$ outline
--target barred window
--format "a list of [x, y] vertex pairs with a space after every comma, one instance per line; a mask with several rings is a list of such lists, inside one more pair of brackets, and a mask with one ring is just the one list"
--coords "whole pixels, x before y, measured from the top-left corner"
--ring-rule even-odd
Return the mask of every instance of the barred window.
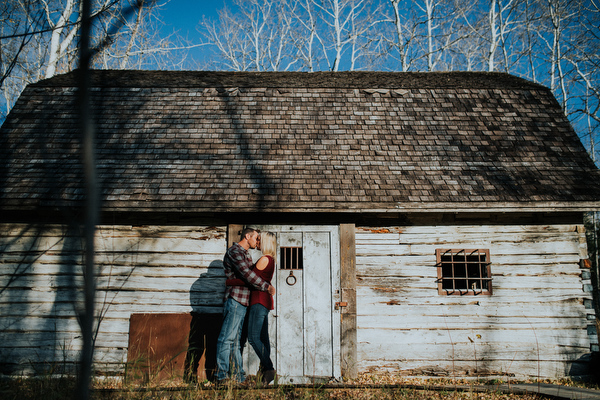
[[280, 247], [280, 269], [291, 270], [299, 270], [303, 269], [303, 258], [302, 247]]
[[489, 250], [485, 249], [477, 249], [473, 250], [465, 249], [456, 250], [452, 249], [436, 249], [438, 293], [441, 295], [492, 295], [492, 281]]

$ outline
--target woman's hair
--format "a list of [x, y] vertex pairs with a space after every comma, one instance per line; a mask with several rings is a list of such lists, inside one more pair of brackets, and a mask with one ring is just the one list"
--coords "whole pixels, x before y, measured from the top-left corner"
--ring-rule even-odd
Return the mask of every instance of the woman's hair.
[[274, 233], [266, 231], [267, 232], [261, 232], [261, 252], [266, 255], [269, 255], [275, 258], [276, 254], [277, 244], [276, 240], [276, 236]]

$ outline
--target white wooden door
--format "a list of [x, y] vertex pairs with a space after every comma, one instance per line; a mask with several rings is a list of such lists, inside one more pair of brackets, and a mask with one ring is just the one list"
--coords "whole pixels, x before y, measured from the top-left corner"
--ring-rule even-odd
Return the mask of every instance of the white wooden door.
[[[278, 252], [274, 283], [276, 287], [275, 307], [269, 319], [273, 361], [277, 370], [279, 382], [286, 383], [312, 383], [340, 377], [340, 311], [336, 310], [335, 302], [339, 301], [340, 293], [339, 252], [339, 230], [337, 226], [260, 226], [260, 230], [276, 232], [278, 241]], [[282, 254], [290, 249], [301, 249], [301, 269], [282, 269]], [[248, 356], [250, 364], [253, 357]]]

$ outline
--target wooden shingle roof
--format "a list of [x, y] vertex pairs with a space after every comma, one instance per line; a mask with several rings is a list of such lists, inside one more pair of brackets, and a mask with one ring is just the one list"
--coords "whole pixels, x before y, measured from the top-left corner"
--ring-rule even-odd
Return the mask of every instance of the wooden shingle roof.
[[[344, 211], [357, 212], [473, 210], [522, 211], [583, 210], [600, 209], [600, 183], [598, 172], [548, 88], [502, 73], [383, 73], [377, 72], [265, 73], [143, 71], [93, 71], [92, 97], [96, 126], [98, 171], [105, 210], [202, 212], [209, 211]], [[81, 205], [84, 196], [76, 99], [76, 76], [70, 73], [27, 86], [0, 130], [0, 210], [16, 210]]]

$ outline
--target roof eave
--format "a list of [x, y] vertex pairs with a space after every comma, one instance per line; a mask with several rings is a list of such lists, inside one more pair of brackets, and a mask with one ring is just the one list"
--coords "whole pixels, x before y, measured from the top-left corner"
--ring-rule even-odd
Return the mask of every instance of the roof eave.
[[240, 205], [211, 205], [207, 207], [200, 205], [189, 207], [145, 207], [139, 204], [131, 207], [103, 207], [104, 211], [139, 211], [154, 212], [158, 211], [192, 213], [225, 213], [229, 212], [244, 213], [256, 212], [273, 213], [389, 213], [498, 213], [514, 213], [521, 212], [541, 213], [564, 212], [585, 212], [600, 211], [600, 201], [590, 201], [588, 202], [573, 202], [569, 203], [555, 202], [499, 203], [482, 202], [478, 203], [431, 203], [423, 202], [401, 203], [395, 205], [385, 204], [372, 204], [367, 207], [363, 204], [306, 204], [298, 203], [277, 206], [256, 204]]
[[585, 212], [600, 211], [600, 201], [582, 201], [580, 202], [509, 202], [501, 203], [493, 202], [453, 203], [412, 203], [398, 204], [394, 212]]
[[[184, 213], [188, 214], [199, 213], [260, 213], [368, 213], [373, 214], [392, 213], [538, 213], [591, 212], [600, 211], [600, 201], [558, 202], [560, 201], [530, 202], [417, 202], [387, 203], [344, 203], [325, 202], [321, 203], [307, 202], [293, 202], [281, 204], [274, 204], [255, 202], [236, 203], [232, 204], [225, 202], [219, 203], [198, 201], [182, 203], [178, 202], [161, 202], [130, 201], [126, 202], [103, 202], [102, 212], [170, 213]], [[55, 210], [68, 208], [72, 210], [82, 208], [83, 204], [79, 202], [57, 203], [50, 202], [43, 204], [32, 202], [24, 201], [20, 202], [4, 202], [0, 207], [1, 212]]]

